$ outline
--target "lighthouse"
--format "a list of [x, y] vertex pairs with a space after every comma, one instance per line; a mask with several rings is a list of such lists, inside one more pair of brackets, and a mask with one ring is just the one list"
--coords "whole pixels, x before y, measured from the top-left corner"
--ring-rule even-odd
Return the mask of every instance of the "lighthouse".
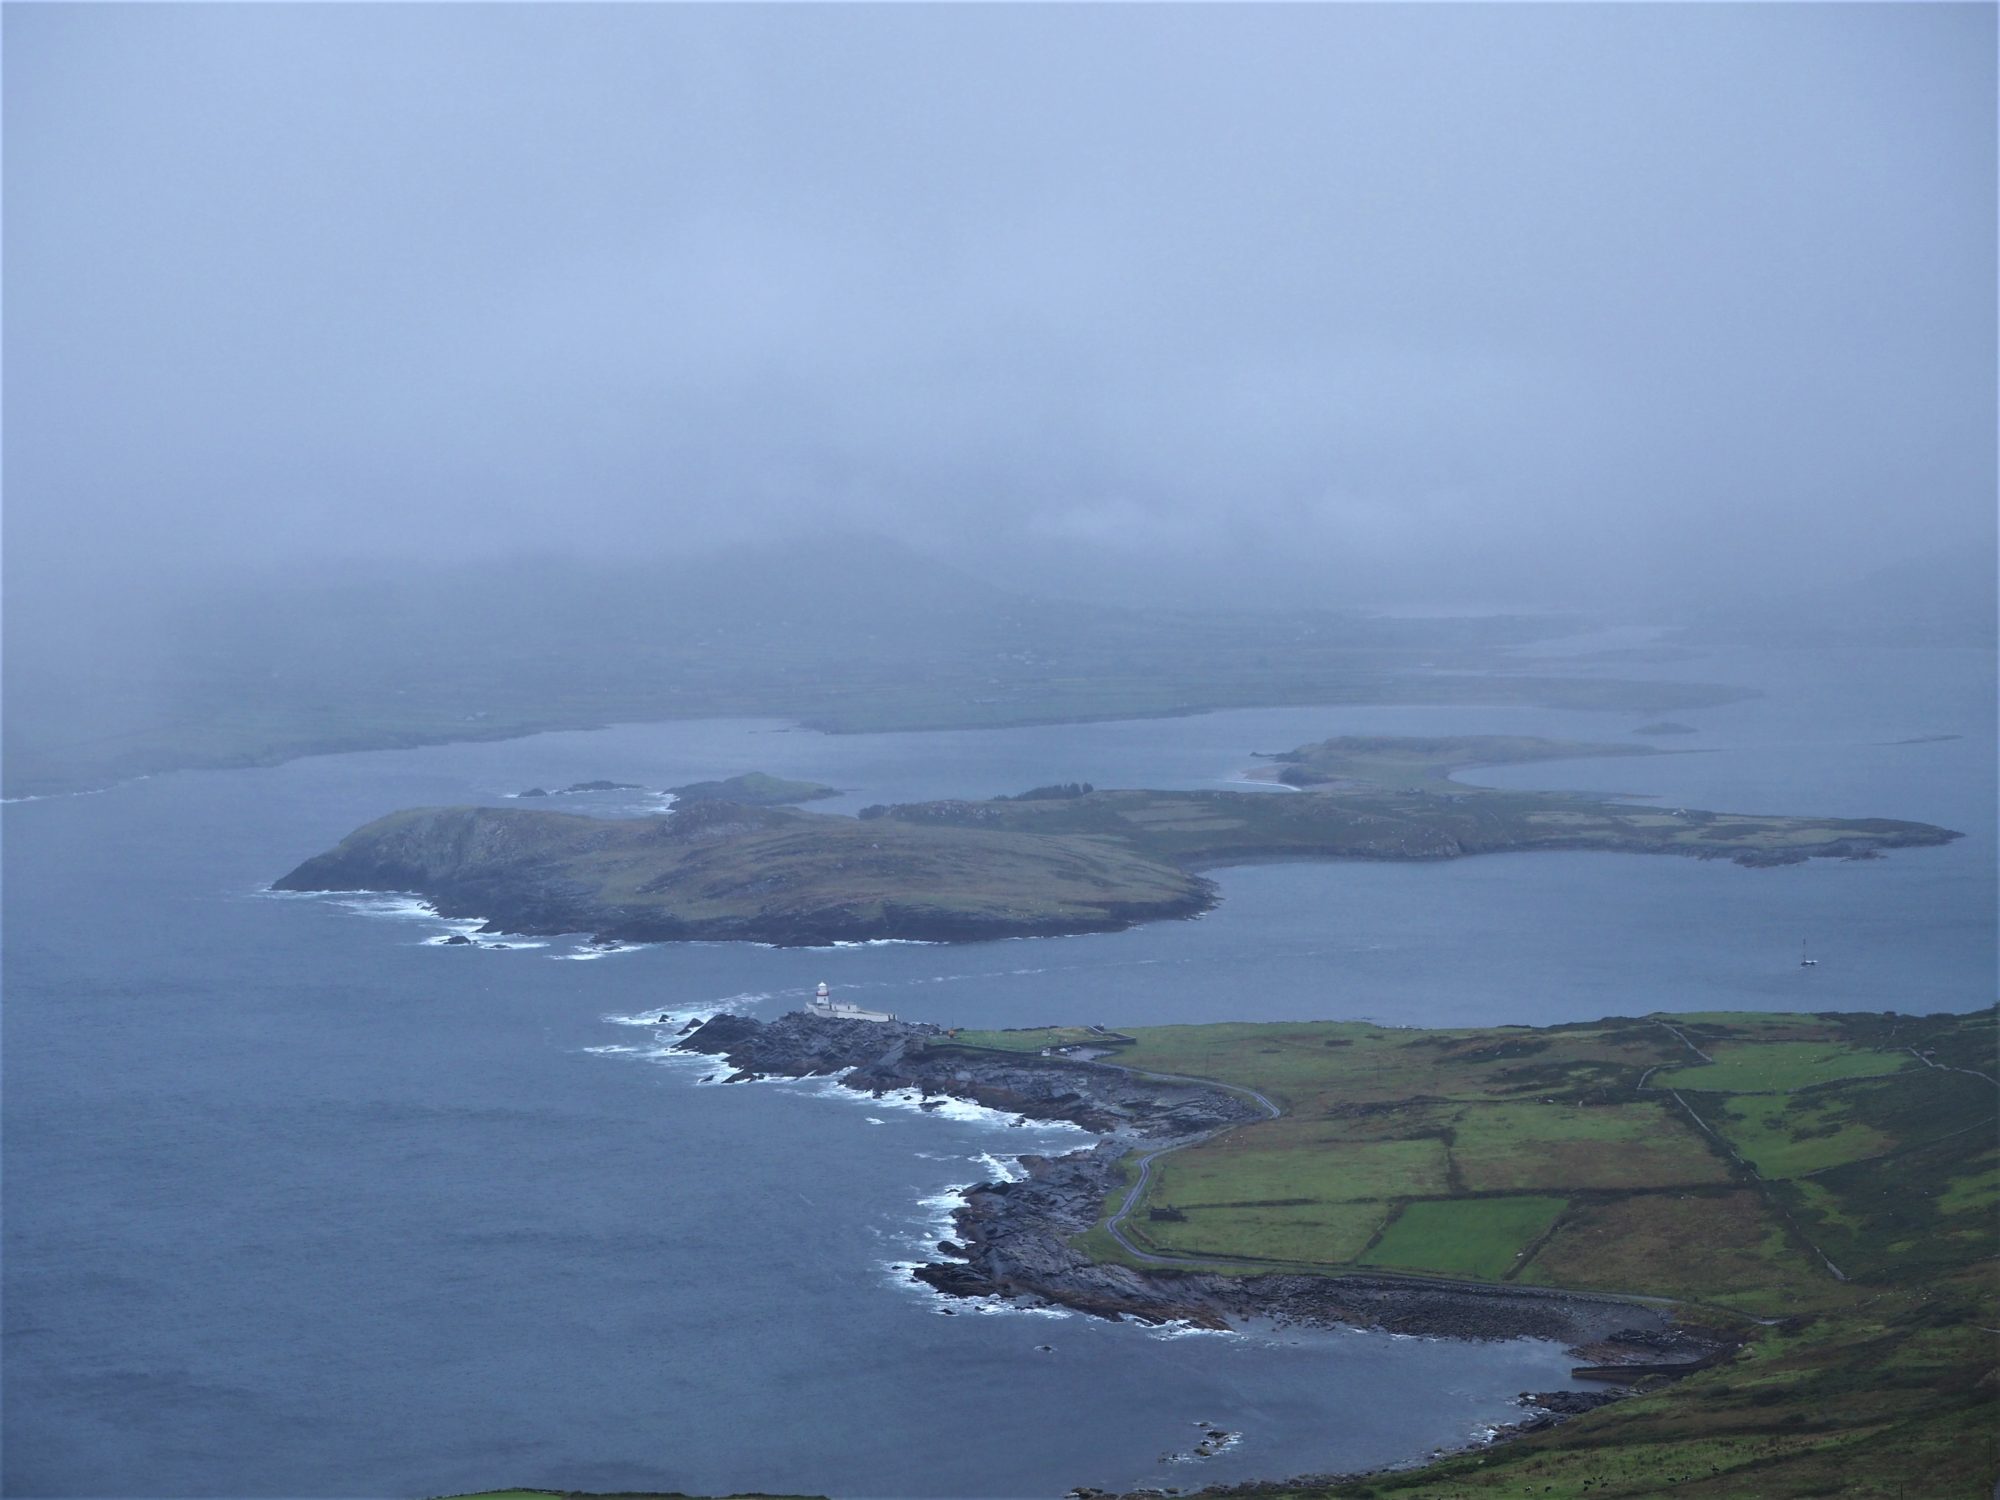
[[862, 1008], [851, 1002], [835, 1001], [831, 998], [829, 986], [823, 980], [816, 988], [807, 1013], [817, 1017], [885, 1023], [895, 1020], [894, 1014]]

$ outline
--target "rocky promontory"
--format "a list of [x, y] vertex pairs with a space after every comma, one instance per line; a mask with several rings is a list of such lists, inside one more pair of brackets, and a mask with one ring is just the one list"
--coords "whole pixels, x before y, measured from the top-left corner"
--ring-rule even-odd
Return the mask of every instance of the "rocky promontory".
[[1064, 1120], [1100, 1133], [1165, 1138], [1197, 1135], [1242, 1120], [1261, 1118], [1263, 1113], [1233, 1092], [1191, 1081], [1153, 1079], [1121, 1068], [1094, 1063], [954, 1047], [946, 1031], [929, 1023], [860, 1021], [793, 1012], [768, 1022], [730, 1014], [714, 1016], [675, 1043], [682, 1050], [724, 1057], [733, 1070], [727, 1082], [762, 1076], [802, 1077], [840, 1074], [843, 1086], [875, 1094], [911, 1088], [927, 1096], [955, 1098], [1038, 1120]]
[[998, 1296], [1100, 1315], [1221, 1327], [1259, 1318], [1466, 1338], [1544, 1337], [1575, 1345], [1608, 1340], [1634, 1325], [1657, 1331], [1666, 1321], [1659, 1313], [1618, 1300], [1532, 1288], [1457, 1284], [1391, 1276], [1240, 1275], [1104, 1263], [1075, 1247], [1074, 1239], [1098, 1223], [1107, 1196], [1121, 1180], [1121, 1161], [1138, 1145], [1154, 1151], [1266, 1115], [1247, 1098], [1217, 1085], [1138, 1072], [1117, 1065], [957, 1046], [945, 1030], [927, 1023], [854, 1021], [795, 1012], [768, 1022], [726, 1014], [692, 1026], [675, 1046], [723, 1058], [733, 1070], [724, 1081], [837, 1075], [842, 1086], [873, 1094], [911, 1088], [925, 1095], [966, 1100], [1033, 1119], [1069, 1121], [1107, 1136], [1089, 1147], [1057, 1157], [1022, 1156], [1023, 1180], [984, 1183], [967, 1190], [940, 1260], [916, 1268], [915, 1277], [948, 1296]]

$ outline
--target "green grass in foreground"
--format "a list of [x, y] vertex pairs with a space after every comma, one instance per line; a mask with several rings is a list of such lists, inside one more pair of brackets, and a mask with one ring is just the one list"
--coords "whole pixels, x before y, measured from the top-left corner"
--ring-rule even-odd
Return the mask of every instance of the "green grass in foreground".
[[[1689, 1319], [1729, 1326], [1748, 1342], [1733, 1361], [1548, 1430], [1417, 1470], [1265, 1493], [1302, 1500], [1360, 1497], [1757, 1497], [1987, 1497], [2000, 1473], [2000, 1380], [1991, 1328], [2000, 1327], [2000, 1092], [1989, 1080], [1920, 1066], [1909, 1049], [1982, 1072], [1993, 1069], [1996, 1011], [1963, 1016], [1705, 1014], [1538, 1028], [1416, 1032], [1355, 1023], [1142, 1028], [1121, 1062], [1260, 1088], [1286, 1112], [1161, 1159], [1127, 1230], [1159, 1252], [1218, 1258], [1237, 1272], [1286, 1266], [1394, 1270], [1679, 1298]], [[1121, 1257], [1100, 1227], [1077, 1242], [1100, 1260]], [[1695, 1122], [1690, 1109], [1752, 1165], [1740, 1165]]]
[[1360, 1260], [1387, 1268], [1431, 1271], [1495, 1280], [1512, 1270], [1533, 1242], [1546, 1232], [1567, 1203], [1561, 1198], [1522, 1195], [1496, 1198], [1409, 1202]]

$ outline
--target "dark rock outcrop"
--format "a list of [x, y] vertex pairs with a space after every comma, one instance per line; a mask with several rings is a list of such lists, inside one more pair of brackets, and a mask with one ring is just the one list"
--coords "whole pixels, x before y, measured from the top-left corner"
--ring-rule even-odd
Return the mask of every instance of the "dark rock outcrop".
[[940, 1028], [924, 1023], [855, 1021], [794, 1012], [768, 1022], [737, 1015], [718, 1015], [674, 1044], [682, 1050], [723, 1056], [739, 1078], [762, 1076], [806, 1077], [842, 1073], [843, 1086], [875, 1094], [911, 1088], [924, 1095], [956, 1098], [1039, 1120], [1065, 1120], [1099, 1132], [1165, 1138], [1193, 1135], [1261, 1115], [1259, 1110], [1230, 1092], [1194, 1083], [1159, 1081], [1103, 1064], [932, 1046], [945, 1037]]

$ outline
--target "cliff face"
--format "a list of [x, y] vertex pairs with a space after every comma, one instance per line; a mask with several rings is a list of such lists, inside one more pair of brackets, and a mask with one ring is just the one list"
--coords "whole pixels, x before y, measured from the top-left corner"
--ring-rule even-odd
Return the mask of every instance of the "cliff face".
[[719, 802], [692, 806], [668, 818], [615, 821], [520, 809], [458, 808], [414, 810], [377, 820], [276, 883], [286, 890], [404, 890], [421, 894], [448, 915], [485, 917], [494, 929], [531, 933], [585, 931], [628, 940], [740, 939], [798, 945], [878, 938], [954, 940], [1115, 930], [1138, 922], [1199, 913], [1214, 902], [1208, 882], [1130, 847], [1095, 838], [896, 825]]

